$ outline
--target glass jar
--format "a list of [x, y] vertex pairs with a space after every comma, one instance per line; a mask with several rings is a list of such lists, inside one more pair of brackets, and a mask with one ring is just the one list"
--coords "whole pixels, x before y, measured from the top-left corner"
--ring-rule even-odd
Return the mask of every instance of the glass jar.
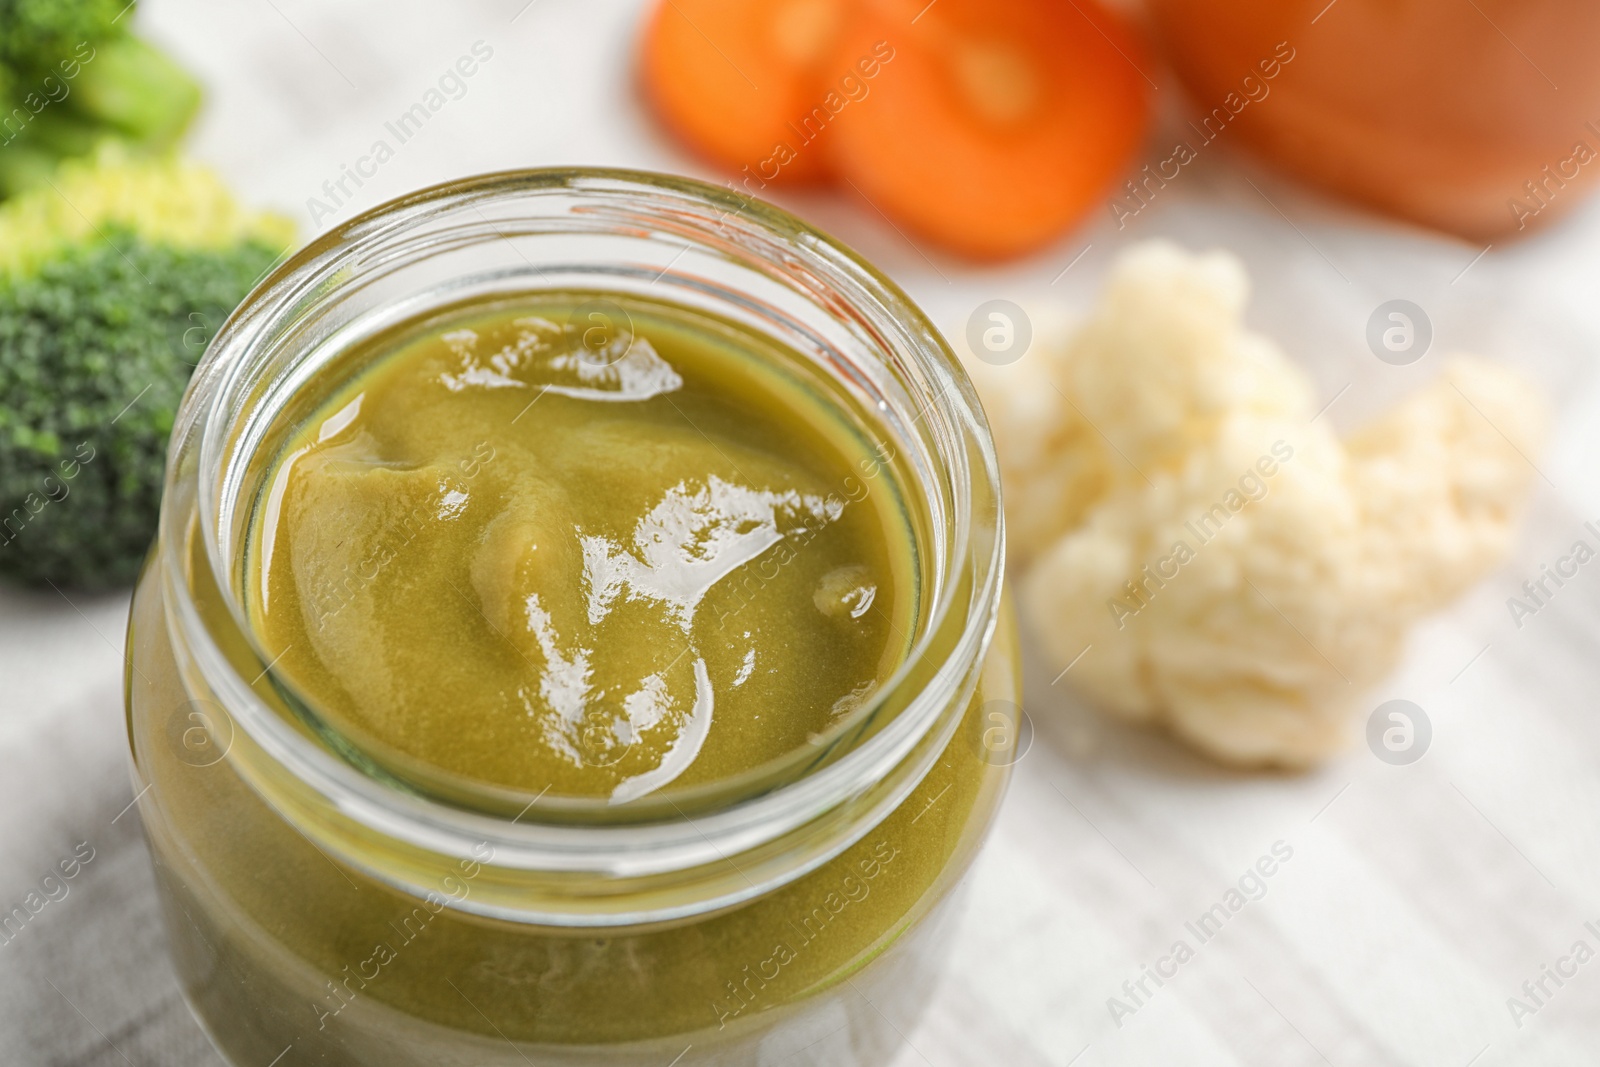
[[[885, 1064], [928, 995], [955, 888], [994, 816], [1018, 737], [1015, 643], [1001, 600], [1003, 542], [996, 462], [976, 394], [938, 332], [898, 288], [835, 241], [772, 207], [693, 181], [621, 171], [553, 170], [500, 173], [436, 187], [391, 203], [319, 237], [255, 290], [216, 337], [194, 378], [175, 425], [159, 537], [135, 594], [129, 633], [128, 712], [134, 774], [180, 980], [193, 1011], [225, 1057], [239, 1065], [670, 1064]], [[597, 289], [643, 295], [735, 320], [799, 353], [880, 416], [880, 459], [894, 458], [924, 509], [917, 548], [926, 574], [910, 657], [879, 691], [804, 750], [723, 782], [623, 804], [462, 787], [440, 789], [398, 778], [280, 686], [241, 613], [242, 547], [255, 497], [251, 460], [286, 401], [357, 340], [432, 308], [481, 295]], [[861, 460], [861, 479], [877, 476], [877, 460]]]
[[1600, 62], [1600, 5], [1582, 0], [1148, 0], [1156, 35], [1198, 105], [1194, 149], [1226, 133], [1308, 183], [1406, 218], [1484, 242], [1540, 227], [1580, 204], [1600, 175]]

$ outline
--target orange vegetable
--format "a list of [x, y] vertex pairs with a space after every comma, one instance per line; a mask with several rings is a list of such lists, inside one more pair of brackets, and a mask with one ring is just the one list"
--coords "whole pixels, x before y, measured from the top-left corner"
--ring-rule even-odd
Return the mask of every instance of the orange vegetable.
[[817, 101], [820, 72], [853, 5], [849, 0], [663, 0], [654, 11], [643, 40], [642, 69], [645, 93], [666, 124], [692, 146], [727, 169], [756, 177], [749, 189], [771, 181], [804, 182], [825, 176], [825, 157], [813, 146], [800, 144], [796, 124]]
[[866, 100], [842, 109], [825, 143], [835, 172], [897, 223], [954, 251], [985, 259], [1025, 253], [1056, 238], [1101, 198], [1141, 141], [1149, 116], [1144, 52], [1132, 30], [1089, 0], [934, 0], [878, 0], [850, 20], [836, 42], [834, 69], [844, 69], [885, 42], [892, 52]]
[[905, 229], [961, 253], [986, 260], [1028, 252], [1056, 238], [1100, 198], [1142, 139], [1149, 113], [1144, 51], [1129, 26], [1088, 0], [661, 0], [646, 30], [642, 57], [645, 92], [666, 123], [705, 156], [735, 172], [744, 190], [759, 194], [768, 184], [839, 178]]
[[1600, 182], [1600, 11], [1594, 0], [1405, 0], [1358, 0], [1330, 6], [1326, 0], [1154, 0], [1147, 6], [1161, 42], [1200, 109], [1195, 131], [1201, 141], [1225, 134], [1303, 180], [1410, 219], [1487, 243], [1533, 229], [1577, 206]]

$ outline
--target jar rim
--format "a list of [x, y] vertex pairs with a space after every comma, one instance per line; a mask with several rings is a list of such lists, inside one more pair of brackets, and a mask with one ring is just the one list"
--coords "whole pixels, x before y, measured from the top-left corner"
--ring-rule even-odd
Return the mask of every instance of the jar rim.
[[[496, 172], [445, 182], [392, 200], [323, 233], [283, 263], [243, 301], [209, 346], [180, 410], [169, 457], [167, 500], [183, 499], [178, 482], [193, 478], [197, 523], [213, 581], [245, 641], [254, 641], [235, 590], [235, 572], [226, 547], [229, 477], [240, 441], [238, 404], [254, 359], [262, 358], [307, 298], [337, 284], [342, 273], [372, 265], [418, 229], [455, 213], [513, 204], [519, 197], [565, 193], [592, 209], [622, 201], [684, 238], [713, 211], [743, 252], [782, 252], [781, 271], [807, 272], [834, 286], [833, 299], [871, 324], [887, 355], [909, 361], [934, 389], [922, 414], [944, 452], [937, 472], [952, 503], [942, 552], [947, 563], [967, 571], [963, 581], [943, 580], [915, 644], [874, 694], [827, 732], [829, 745], [863, 728], [895, 698], [901, 708], [826, 765], [794, 775], [784, 756], [731, 779], [615, 806], [600, 798], [564, 798], [559, 805], [531, 801], [513, 819], [453, 804], [383, 780], [319, 744], [263, 701], [224, 650], [180, 578], [191, 570], [187, 535], [163, 506], [161, 541], [169, 584], [169, 621], [231, 718], [267, 756], [358, 824], [430, 852], [461, 858], [484, 840], [494, 845], [497, 860], [515, 868], [651, 876], [705, 864], [769, 844], [869, 790], [942, 727], [945, 742], [955, 726], [943, 712], [986, 653], [998, 615], [1004, 551], [998, 468], [986, 422], [970, 380], [940, 333], [902, 289], [848, 247], [783, 210], [729, 188], [653, 172], [599, 168], [553, 168]], [[928, 672], [923, 660], [940, 648], [945, 657]], [[831, 857], [824, 856], [789, 874], [795, 877]], [[264, 676], [274, 665], [256, 648]], [[505, 805], [522, 798], [506, 790]], [[988, 524], [992, 539], [975, 535]]]

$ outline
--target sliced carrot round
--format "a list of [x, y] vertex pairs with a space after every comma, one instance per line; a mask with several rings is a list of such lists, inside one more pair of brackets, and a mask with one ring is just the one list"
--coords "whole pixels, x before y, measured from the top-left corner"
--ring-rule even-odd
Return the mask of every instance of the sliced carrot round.
[[826, 167], [822, 151], [804, 141], [799, 122], [816, 101], [820, 73], [856, 5], [849, 0], [661, 0], [646, 27], [641, 58], [644, 90], [665, 123], [706, 157], [735, 172], [748, 172], [763, 182], [800, 182], [823, 177]]
[[859, 72], [863, 55], [880, 60], [867, 96], [840, 111], [825, 145], [835, 173], [896, 223], [954, 251], [977, 258], [1000, 258], [1033, 250], [1057, 237], [1098, 200], [1141, 142], [1149, 119], [1144, 51], [1132, 30], [1090, 0], [877, 0], [849, 22], [837, 42], [831, 70]]

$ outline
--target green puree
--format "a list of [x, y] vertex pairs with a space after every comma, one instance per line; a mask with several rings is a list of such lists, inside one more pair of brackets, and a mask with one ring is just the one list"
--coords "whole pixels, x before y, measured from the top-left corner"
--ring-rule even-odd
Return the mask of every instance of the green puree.
[[[579, 293], [460, 305], [336, 351], [254, 440], [242, 596], [262, 655], [277, 662], [256, 688], [304, 707], [298, 722], [357, 762], [450, 797], [509, 791], [622, 800], [724, 779], [809, 745], [904, 662], [919, 619], [928, 509], [909, 504], [877, 417], [797, 354], [718, 319], [641, 300]], [[925, 1002], [940, 903], [967, 864], [995, 809], [1007, 771], [985, 757], [989, 707], [1016, 704], [1014, 644], [1004, 615], [957, 730], [905, 801], [820, 867], [736, 907], [688, 919], [622, 928], [514, 923], [473, 911], [511, 877], [487, 855], [412, 879], [411, 857], [373, 836], [370, 869], [319, 847], [313, 833], [346, 821], [278, 805], [298, 796], [243, 729], [220, 760], [198, 759], [189, 747], [197, 701], [172, 644], [159, 566], [138, 587], [132, 615], [128, 706], [136, 762], [150, 783], [142, 807], [185, 990], [232, 1061], [244, 1064], [660, 1064], [777, 1062], [779, 1048], [851, 1046], [854, 1062], [885, 1063], [899, 1027]], [[207, 582], [195, 582], [196, 611], [219, 616], [228, 608]], [[573, 887], [607, 892], [606, 878], [583, 876]], [[186, 551], [205, 552], [194, 523]], [[365, 848], [339, 832], [340, 849]]]
[[392, 329], [364, 344], [323, 373], [343, 378], [297, 390], [323, 399], [314, 410], [284, 412], [292, 422], [260, 483], [246, 593], [258, 638], [280, 677], [354, 746], [388, 766], [552, 795], [625, 799], [726, 778], [805, 746], [854, 707], [903, 660], [917, 607], [912, 526], [888, 464], [878, 464], [871, 424], [793, 355], [731, 324], [632, 298], [575, 293], [460, 306]]

